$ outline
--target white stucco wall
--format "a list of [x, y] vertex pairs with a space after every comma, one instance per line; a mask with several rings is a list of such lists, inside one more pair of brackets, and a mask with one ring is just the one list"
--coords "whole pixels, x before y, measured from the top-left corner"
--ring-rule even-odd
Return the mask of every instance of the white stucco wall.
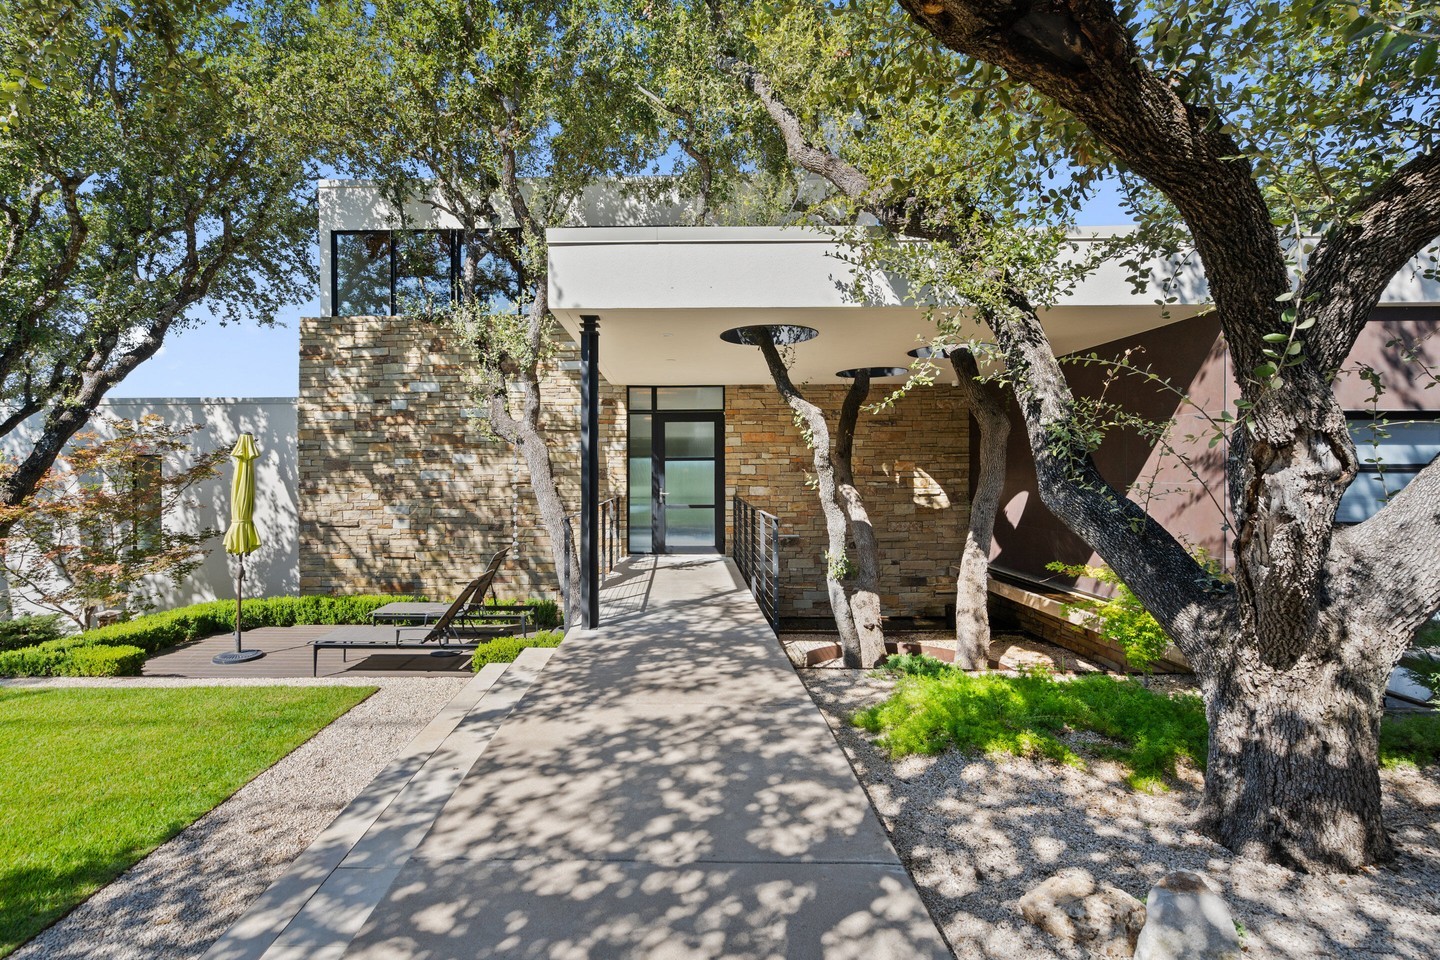
[[[199, 424], [203, 427], [193, 435], [196, 455], [217, 449], [230, 450], [241, 432], [253, 433], [259, 450], [255, 519], [263, 545], [247, 558], [247, 596], [297, 595], [299, 589], [297, 427], [295, 398], [215, 399], [163, 398], [105, 400], [86, 430], [104, 436], [109, 422], [156, 414], [172, 425]], [[232, 471], [227, 462], [218, 477], [195, 486], [187, 495], [188, 507], [163, 519], [168, 528], [195, 532], [208, 526], [218, 531], [203, 565], [179, 586], [166, 582], [156, 585], [165, 607], [234, 596], [234, 559], [224, 553], [221, 537], [228, 522]], [[30, 419], [7, 438], [0, 439], [0, 451], [10, 458], [25, 452], [40, 426], [39, 417]], [[186, 468], [194, 457], [188, 453], [166, 464], [167, 472]], [[26, 612], [23, 595], [14, 596], [17, 612]]]

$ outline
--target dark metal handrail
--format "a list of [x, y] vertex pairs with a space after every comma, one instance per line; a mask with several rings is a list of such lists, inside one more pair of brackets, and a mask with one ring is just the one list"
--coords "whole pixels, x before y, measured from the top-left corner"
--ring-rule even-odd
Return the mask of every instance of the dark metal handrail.
[[[599, 503], [600, 530], [599, 555], [602, 575], [611, 572], [617, 562], [628, 555], [628, 540], [622, 537], [622, 519], [625, 513], [625, 496], [615, 496]], [[581, 515], [577, 512], [563, 518], [564, 538], [564, 565], [561, 582], [562, 601], [567, 627], [572, 625], [570, 596], [571, 558], [574, 553], [574, 521]]]
[[780, 588], [780, 522], [778, 516], [760, 509], [737, 495], [732, 500], [734, 532], [731, 542], [731, 555], [762, 612], [773, 628], [778, 629]]

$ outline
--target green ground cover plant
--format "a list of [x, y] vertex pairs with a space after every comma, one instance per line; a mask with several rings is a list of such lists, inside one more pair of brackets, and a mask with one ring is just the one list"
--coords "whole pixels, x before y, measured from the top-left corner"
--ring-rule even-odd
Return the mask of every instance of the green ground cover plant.
[[565, 636], [562, 630], [540, 630], [527, 637], [514, 636], [498, 637], [477, 648], [472, 658], [471, 669], [477, 671], [488, 663], [512, 663], [524, 649], [531, 647], [552, 648], [558, 646]]
[[1083, 769], [1086, 760], [1061, 737], [1069, 731], [1085, 730], [1109, 739], [1109, 744], [1086, 746], [1118, 761], [1128, 769], [1128, 782], [1137, 789], [1161, 789], [1182, 760], [1202, 769], [1206, 758], [1206, 726], [1202, 701], [1194, 695], [1167, 696], [1150, 691], [1139, 682], [1093, 673], [1063, 681], [1040, 669], [1013, 676], [967, 673], [926, 657], [914, 657], [900, 663], [886, 662], [901, 680], [888, 700], [855, 715], [853, 723], [879, 736], [878, 743], [896, 758], [912, 754], [936, 754], [950, 747], [982, 753], [1046, 758]]
[[0, 923], [0, 956], [5, 956], [372, 693], [373, 687], [279, 688], [187, 688], [0, 690]]
[[[899, 676], [899, 683], [886, 700], [852, 716], [853, 724], [879, 736], [876, 742], [894, 758], [915, 754], [936, 754], [950, 748], [988, 755], [1039, 757], [1084, 769], [1087, 759], [1064, 737], [1071, 732], [1086, 731], [1106, 738], [1101, 743], [1085, 743], [1084, 751], [1118, 761], [1127, 769], [1127, 781], [1135, 790], [1162, 791], [1182, 761], [1202, 771], [1205, 767], [1208, 727], [1201, 698], [1192, 694], [1169, 695], [1150, 690], [1137, 680], [1096, 673], [1061, 679], [1046, 670], [1030, 670], [1017, 676], [967, 673], [928, 656], [889, 657], [883, 669]], [[1422, 766], [1440, 762], [1440, 713], [1385, 719], [1381, 734], [1381, 761], [1388, 766]]]

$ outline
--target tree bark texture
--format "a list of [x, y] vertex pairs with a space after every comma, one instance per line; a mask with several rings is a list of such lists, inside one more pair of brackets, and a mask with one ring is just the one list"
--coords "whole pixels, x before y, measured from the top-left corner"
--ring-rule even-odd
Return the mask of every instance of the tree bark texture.
[[859, 640], [859, 658], [861, 666], [872, 666], [885, 656], [881, 603], [879, 593], [878, 548], [874, 529], [853, 475], [853, 448], [859, 417], [870, 390], [870, 376], [864, 369], [858, 370], [843, 402], [837, 429], [834, 464], [837, 493], [855, 546], [856, 568], [846, 582], [846, 592]]
[[1005, 482], [1006, 452], [1010, 423], [1001, 387], [982, 381], [974, 355], [965, 346], [956, 346], [949, 356], [961, 392], [978, 426], [976, 438], [979, 448], [977, 482], [971, 501], [965, 542], [956, 583], [956, 665], [967, 670], [979, 670], [988, 667], [991, 638], [988, 608], [989, 555], [992, 543], [995, 518], [998, 512]]
[[[751, 327], [746, 332], [760, 348], [776, 386], [808, 436], [817, 483], [817, 490], [827, 532], [826, 563], [826, 585], [847, 668], [873, 667], [885, 654], [878, 598], [873, 587], [876, 579], [873, 533], [861, 499], [850, 478], [850, 494], [845, 493], [832, 446], [829, 426], [822, 409], [804, 397], [795, 385], [766, 327]], [[865, 584], [863, 566], [853, 576], [848, 569], [848, 539], [859, 527], [852, 524], [852, 517], [860, 517], [870, 543], [870, 582]], [[863, 401], [863, 393], [857, 398], [853, 387], [846, 402], [853, 407], [849, 442], [853, 444], [854, 422]], [[849, 466], [847, 451], [846, 474]]]
[[[913, 18], [951, 49], [996, 65], [1074, 114], [1119, 161], [1158, 188], [1175, 204], [1194, 239], [1248, 408], [1228, 458], [1236, 535], [1234, 590], [1221, 589], [1137, 506], [1104, 483], [1083, 450], [1065, 441], [1073, 404], [1043, 331], [1020, 301], [994, 328], [1013, 373], [1045, 503], [1113, 567], [1173, 636], [1201, 678], [1211, 722], [1211, 744], [1203, 822], [1211, 836], [1237, 851], [1280, 859], [1309, 869], [1351, 869], [1386, 858], [1392, 849], [1381, 822], [1375, 743], [1385, 682], [1417, 626], [1439, 605], [1440, 469], [1434, 462], [1371, 519], [1337, 534], [1333, 517], [1359, 463], [1331, 382], [1391, 277], [1430, 243], [1440, 222], [1440, 158], [1432, 153], [1403, 164], [1322, 237], [1292, 300], [1284, 250], [1245, 152], [1208, 108], [1186, 102], [1167, 78], [1151, 71], [1113, 5], [1082, 0], [1045, 4], [982, 0], [901, 1]], [[1276, 380], [1260, 374], [1266, 335], [1295, 334], [1297, 321], [1312, 322], [1297, 363]]]

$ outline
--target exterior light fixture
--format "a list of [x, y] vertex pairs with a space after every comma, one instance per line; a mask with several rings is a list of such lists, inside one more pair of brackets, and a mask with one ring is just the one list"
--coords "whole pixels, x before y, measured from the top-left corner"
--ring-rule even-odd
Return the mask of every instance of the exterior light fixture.
[[867, 375], [872, 379], [901, 376], [908, 374], [908, 369], [899, 367], [878, 367], [855, 368], [837, 371], [835, 375], [840, 378], [847, 379], [854, 379], [863, 373]]
[[776, 346], [788, 346], [814, 339], [819, 335], [818, 331], [810, 327], [784, 324], [774, 325], [756, 324], [726, 330], [720, 334], [720, 338], [728, 343], [758, 347], [759, 343], [751, 333], [755, 330], [767, 330]]

